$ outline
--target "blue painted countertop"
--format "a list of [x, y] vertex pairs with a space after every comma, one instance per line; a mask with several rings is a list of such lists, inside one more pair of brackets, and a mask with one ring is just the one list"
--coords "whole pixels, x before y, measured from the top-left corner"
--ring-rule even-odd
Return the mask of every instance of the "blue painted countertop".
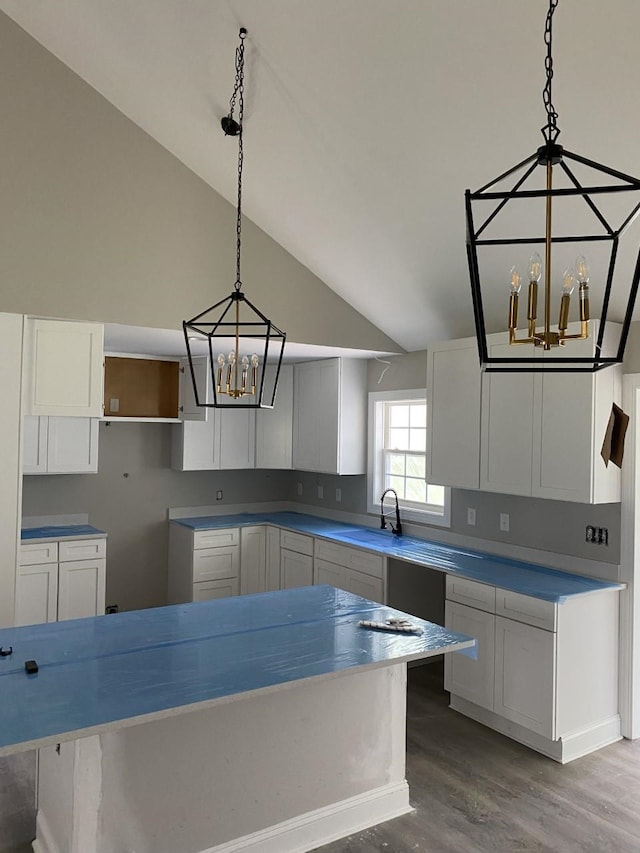
[[[95, 617], [0, 630], [0, 646], [14, 649], [11, 655], [0, 658], [0, 694], [2, 698], [2, 724], [0, 728], [0, 754], [116, 728], [177, 713], [176, 709], [193, 707], [256, 690], [275, 689], [298, 680], [333, 674], [359, 668], [391, 665], [453, 651], [475, 655], [476, 640], [413, 616], [410, 620], [424, 629], [422, 634], [397, 634], [359, 627], [361, 618], [379, 621], [406, 614], [330, 586], [315, 586]], [[40, 668], [37, 674], [26, 675], [24, 660], [35, 660]]]
[[464, 577], [512, 591], [561, 604], [570, 597], [611, 589], [624, 589], [624, 584], [599, 580], [538, 565], [404, 535], [396, 536], [389, 532], [294, 512], [246, 513], [228, 515], [172, 519], [172, 522], [197, 530], [264, 524], [270, 524], [364, 549], [397, 559]]
[[21, 541], [25, 542], [46, 541], [56, 540], [69, 537], [78, 538], [107, 537], [106, 532], [87, 524], [78, 524], [74, 525], [44, 526], [29, 528], [23, 528], [21, 531]]

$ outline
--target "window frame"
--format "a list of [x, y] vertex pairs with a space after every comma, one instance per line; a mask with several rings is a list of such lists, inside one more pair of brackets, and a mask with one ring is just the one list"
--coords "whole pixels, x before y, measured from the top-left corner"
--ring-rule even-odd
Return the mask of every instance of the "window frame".
[[[367, 512], [380, 514], [380, 503], [379, 498], [384, 488], [384, 411], [386, 403], [401, 402], [412, 402], [422, 400], [428, 402], [426, 389], [405, 389], [407, 390], [368, 392], [368, 452], [367, 475]], [[399, 501], [402, 518], [407, 521], [432, 525], [451, 527], [451, 497], [449, 488], [444, 486], [445, 492], [443, 512], [432, 510], [433, 505], [424, 504], [424, 509], [413, 502]], [[427, 431], [429, 421], [427, 416]]]

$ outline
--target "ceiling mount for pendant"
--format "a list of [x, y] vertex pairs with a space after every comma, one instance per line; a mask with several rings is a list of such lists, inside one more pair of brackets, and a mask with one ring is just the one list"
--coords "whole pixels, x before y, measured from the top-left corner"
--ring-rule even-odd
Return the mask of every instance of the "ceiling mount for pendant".
[[[274, 406], [286, 338], [286, 334], [271, 322], [243, 293], [241, 274], [242, 186], [244, 158], [243, 146], [244, 92], [244, 40], [248, 31], [241, 27], [235, 61], [236, 77], [228, 114], [221, 119], [221, 126], [226, 136], [235, 137], [238, 141], [236, 230], [236, 279], [231, 294], [189, 320], [182, 322], [196, 404], [200, 406], [220, 408], [270, 408]], [[205, 342], [209, 368], [206, 379], [210, 388], [198, 387], [200, 373], [194, 369], [194, 359], [199, 354], [196, 348], [197, 342]], [[233, 117], [237, 105], [239, 118]]]
[[[545, 142], [531, 155], [476, 191], [466, 190], [467, 252], [480, 364], [485, 371], [555, 372], [591, 372], [622, 362], [640, 279], [640, 254], [637, 236], [630, 248], [629, 230], [640, 212], [640, 180], [571, 152], [558, 143], [558, 114], [552, 102], [553, 59], [552, 54], [552, 19], [559, 0], [550, 0], [545, 26], [546, 80], [542, 95], [548, 121], [541, 129]], [[514, 354], [494, 356], [487, 339], [486, 306], [493, 316], [501, 305], [507, 333], [505, 338]], [[513, 260], [529, 256], [526, 319], [519, 317], [521, 277]], [[492, 284], [481, 289], [481, 271]], [[577, 284], [577, 310], [571, 298]], [[591, 317], [598, 319], [596, 333]], [[496, 293], [503, 280], [502, 296]], [[591, 343], [577, 347], [577, 340]], [[543, 174], [542, 184], [536, 181]]]

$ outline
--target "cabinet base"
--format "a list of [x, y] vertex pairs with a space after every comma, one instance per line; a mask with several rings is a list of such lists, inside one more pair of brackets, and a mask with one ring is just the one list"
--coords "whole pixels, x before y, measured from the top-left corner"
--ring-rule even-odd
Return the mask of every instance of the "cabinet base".
[[578, 731], [573, 732], [557, 740], [553, 741], [518, 724], [510, 721], [490, 711], [452, 694], [450, 698], [450, 708], [507, 736], [562, 764], [567, 763], [622, 739], [619, 715], [615, 715]]

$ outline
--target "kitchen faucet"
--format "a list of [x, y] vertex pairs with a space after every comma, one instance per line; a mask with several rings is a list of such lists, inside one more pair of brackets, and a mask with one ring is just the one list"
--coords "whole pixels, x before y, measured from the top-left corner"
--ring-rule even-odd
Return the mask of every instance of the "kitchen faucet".
[[380, 500], [380, 522], [381, 520], [380, 529], [386, 529], [387, 525], [384, 510], [384, 497], [390, 492], [395, 496], [395, 509], [396, 523], [395, 528], [391, 521], [389, 525], [392, 533], [396, 535], [401, 535], [402, 531], [402, 526], [400, 518], [399, 507], [397, 492], [392, 488], [387, 488], [382, 494]]

